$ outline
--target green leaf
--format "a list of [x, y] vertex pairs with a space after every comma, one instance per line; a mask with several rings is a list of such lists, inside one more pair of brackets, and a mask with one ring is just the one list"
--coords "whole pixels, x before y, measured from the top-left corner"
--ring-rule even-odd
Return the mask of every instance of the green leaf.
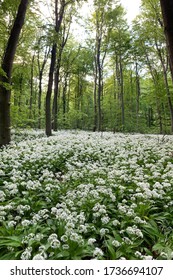
[[11, 236], [7, 237], [0, 237], [0, 247], [10, 246], [14, 247], [18, 247], [21, 246], [21, 237]]
[[158, 243], [156, 244], [152, 247], [153, 252], [154, 251], [160, 251], [158, 252], [162, 251], [164, 251], [162, 250], [166, 247], [164, 246], [160, 243]]

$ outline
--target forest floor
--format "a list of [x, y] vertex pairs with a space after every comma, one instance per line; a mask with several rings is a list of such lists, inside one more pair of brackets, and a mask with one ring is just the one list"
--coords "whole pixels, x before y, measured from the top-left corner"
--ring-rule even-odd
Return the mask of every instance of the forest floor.
[[173, 259], [173, 136], [115, 134], [110, 132], [97, 133], [77, 131], [60, 131], [50, 138], [45, 138], [43, 132], [25, 131], [14, 135], [12, 144], [0, 151], [0, 259], [95, 259]]

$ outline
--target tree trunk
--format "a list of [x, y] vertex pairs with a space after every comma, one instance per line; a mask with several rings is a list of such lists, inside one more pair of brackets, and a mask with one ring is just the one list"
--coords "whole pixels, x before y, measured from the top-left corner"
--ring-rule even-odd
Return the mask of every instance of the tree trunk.
[[173, 82], [173, 1], [171, 0], [160, 0], [161, 7], [163, 19], [164, 25], [164, 29], [166, 37], [168, 52], [169, 52], [170, 64], [172, 80]]
[[[46, 135], [51, 137], [52, 133], [51, 112], [51, 100], [53, 81], [55, 68], [56, 62], [57, 45], [56, 40], [53, 44], [52, 51], [50, 67], [49, 72], [49, 77], [47, 93], [46, 98]], [[66, 3], [64, 0], [61, 1], [55, 0], [55, 28], [56, 36], [58, 35], [62, 22], [65, 10], [65, 7], [70, 1]]]
[[26, 12], [29, 2], [29, 0], [21, 0], [20, 3], [16, 17], [8, 40], [7, 45], [2, 62], [1, 67], [4, 72], [4, 75], [0, 74], [0, 147], [9, 144], [11, 140], [10, 125], [10, 106], [11, 86], [10, 88], [11, 80], [11, 76], [14, 58], [20, 33], [24, 22]]
[[121, 88], [121, 92], [120, 90], [121, 96], [120, 95], [121, 101], [121, 117], [122, 125], [122, 129], [124, 132], [125, 122], [125, 115], [124, 100], [124, 81], [123, 72], [122, 59], [120, 54], [120, 62], [119, 60], [120, 66], [120, 72]]
[[136, 128], [138, 132], [139, 126], [139, 109], [140, 93], [140, 79], [138, 71], [138, 64], [136, 61]]
[[62, 105], [63, 109], [62, 107], [63, 111], [63, 125], [65, 128], [66, 124], [66, 112], [67, 100], [66, 95], [67, 95], [68, 79], [68, 75], [70, 74], [66, 73], [64, 79], [64, 83], [62, 91]]
[[34, 54], [32, 58], [31, 69], [31, 73], [30, 88], [30, 94], [29, 109], [29, 118], [32, 119], [32, 114], [33, 102], [34, 86], [33, 80], [34, 76], [34, 62], [35, 56]]
[[97, 71], [97, 67], [96, 56], [94, 60], [95, 64], [95, 68], [94, 79], [94, 93], [93, 91], [94, 95], [94, 121], [93, 132], [95, 132], [97, 127], [97, 74], [98, 76]]
[[39, 77], [39, 84], [38, 101], [38, 127], [40, 130], [41, 126], [41, 115], [42, 99], [42, 83], [43, 75], [45, 67], [48, 57], [48, 56], [50, 52], [50, 47], [46, 48], [44, 55], [44, 58], [42, 64], [40, 64], [40, 54], [38, 50], [38, 55], [37, 59], [38, 63]]
[[162, 66], [164, 79], [166, 92], [168, 100], [169, 109], [170, 111], [171, 127], [171, 133], [173, 133], [173, 107], [171, 98], [171, 94], [168, 81], [167, 68], [169, 68], [165, 66], [164, 59], [160, 49], [158, 46], [157, 42], [155, 42], [156, 46], [156, 47], [160, 61]]
[[41, 108], [42, 102], [41, 103], [42, 90], [42, 85], [43, 71], [40, 71], [39, 74], [39, 85], [38, 100], [38, 127], [40, 130], [41, 126]]
[[52, 47], [51, 56], [51, 61], [50, 65], [49, 76], [48, 87], [46, 97], [46, 134], [48, 137], [52, 135], [52, 131], [51, 114], [51, 98], [53, 82], [53, 78], [55, 66], [56, 60], [56, 52], [57, 46], [55, 42]]
[[54, 131], [57, 131], [58, 127], [58, 105], [59, 89], [60, 75], [60, 71], [61, 63], [62, 53], [63, 49], [61, 48], [59, 51], [59, 55], [58, 57], [56, 69], [55, 76], [55, 81], [54, 92], [53, 109], [53, 127]]

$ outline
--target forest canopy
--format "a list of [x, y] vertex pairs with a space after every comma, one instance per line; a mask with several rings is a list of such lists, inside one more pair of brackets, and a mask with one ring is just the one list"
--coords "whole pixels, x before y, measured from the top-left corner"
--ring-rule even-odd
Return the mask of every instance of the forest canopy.
[[[97, 131], [131, 132], [168, 134], [173, 132], [173, 108], [172, 101], [173, 91], [171, 75], [172, 71], [167, 33], [165, 31], [165, 17], [162, 17], [160, 0], [142, 0], [139, 14], [129, 27], [126, 17], [126, 13], [120, 1], [104, 0], [94, 0], [86, 16], [82, 18], [80, 12], [82, 6], [88, 2], [81, 0], [50, 0], [48, 7], [44, 1], [8, 0], [0, 0], [0, 57], [1, 61], [0, 74], [0, 146], [10, 143], [10, 128], [26, 128], [45, 129], [47, 136], [51, 135], [53, 130], [64, 129], [77, 129]], [[23, 1], [19, 19], [23, 19], [19, 31], [16, 35], [15, 24]], [[83, 30], [84, 35], [80, 36], [81, 32], [74, 32], [74, 27]], [[10, 37], [12, 42], [16, 39], [13, 49]], [[11, 61], [10, 70], [7, 62]], [[8, 94], [3, 94], [4, 90]]]

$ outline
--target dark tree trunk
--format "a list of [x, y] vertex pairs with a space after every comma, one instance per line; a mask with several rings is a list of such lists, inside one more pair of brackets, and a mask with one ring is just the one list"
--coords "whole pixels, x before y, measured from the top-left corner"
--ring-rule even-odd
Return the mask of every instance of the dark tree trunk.
[[164, 28], [166, 37], [167, 45], [169, 54], [170, 62], [171, 73], [172, 77], [172, 82], [173, 80], [173, 1], [171, 0], [160, 0], [161, 7], [163, 19], [164, 24]]
[[61, 61], [62, 53], [63, 49], [62, 49], [60, 50], [59, 51], [59, 55], [58, 57], [56, 69], [54, 83], [55, 81], [54, 92], [53, 109], [53, 130], [56, 131], [57, 131], [58, 127], [58, 107], [59, 91], [60, 74]]
[[53, 78], [55, 66], [56, 60], [56, 51], [57, 47], [56, 43], [54, 43], [52, 48], [51, 55], [51, 61], [50, 65], [49, 76], [48, 87], [46, 97], [46, 134], [47, 136], [51, 136], [52, 134], [51, 113], [51, 98], [53, 82]]
[[14, 58], [20, 33], [24, 22], [26, 12], [29, 2], [29, 0], [21, 0], [20, 3], [16, 17], [8, 40], [7, 45], [2, 62], [1, 67], [4, 72], [4, 75], [0, 74], [0, 147], [9, 144], [11, 139], [10, 126], [10, 98], [11, 92], [10, 88], [11, 80], [11, 76]]
[[29, 118], [32, 119], [32, 112], [33, 102], [34, 86], [33, 80], [34, 76], [34, 62], [35, 56], [34, 54], [32, 58], [31, 69], [31, 73], [30, 88], [30, 93], [29, 108]]
[[123, 70], [122, 59], [120, 54], [120, 62], [119, 60], [120, 66], [119, 64], [120, 68], [120, 75], [121, 85], [120, 89], [122, 90], [120, 90], [121, 96], [120, 94], [121, 104], [121, 115], [122, 129], [124, 132], [125, 122], [125, 113], [124, 98], [124, 81]]
[[44, 58], [42, 64], [40, 64], [40, 54], [38, 50], [38, 56], [37, 60], [38, 62], [39, 78], [39, 84], [38, 101], [38, 127], [40, 130], [41, 126], [41, 116], [42, 100], [42, 83], [43, 75], [45, 67], [48, 57], [48, 56], [50, 52], [50, 46], [48, 49], [47, 47], [44, 54]]
[[[53, 44], [52, 48], [51, 63], [50, 62], [49, 77], [48, 86], [46, 98], [46, 134], [48, 137], [52, 135], [52, 129], [51, 110], [51, 99], [53, 83], [54, 74], [55, 70], [56, 60], [57, 49], [57, 45], [56, 40]], [[55, 0], [55, 31], [57, 35], [59, 33], [63, 18], [65, 10], [65, 7], [70, 1], [66, 3], [65, 0], [60, 1], [60, 4], [58, 0]]]
[[157, 51], [158, 52], [158, 56], [159, 56], [163, 71], [163, 75], [164, 79], [166, 92], [168, 100], [169, 109], [170, 111], [171, 127], [171, 133], [173, 133], [173, 107], [171, 98], [171, 94], [168, 81], [168, 77], [167, 72], [168, 68], [165, 64], [165, 62], [163, 56], [159, 47], [157, 43], [158, 42], [155, 42]]
[[96, 56], [94, 62], [95, 62], [95, 66], [94, 81], [94, 121], [93, 132], [95, 132], [97, 128], [97, 74], [98, 76], [97, 71], [97, 67]]

